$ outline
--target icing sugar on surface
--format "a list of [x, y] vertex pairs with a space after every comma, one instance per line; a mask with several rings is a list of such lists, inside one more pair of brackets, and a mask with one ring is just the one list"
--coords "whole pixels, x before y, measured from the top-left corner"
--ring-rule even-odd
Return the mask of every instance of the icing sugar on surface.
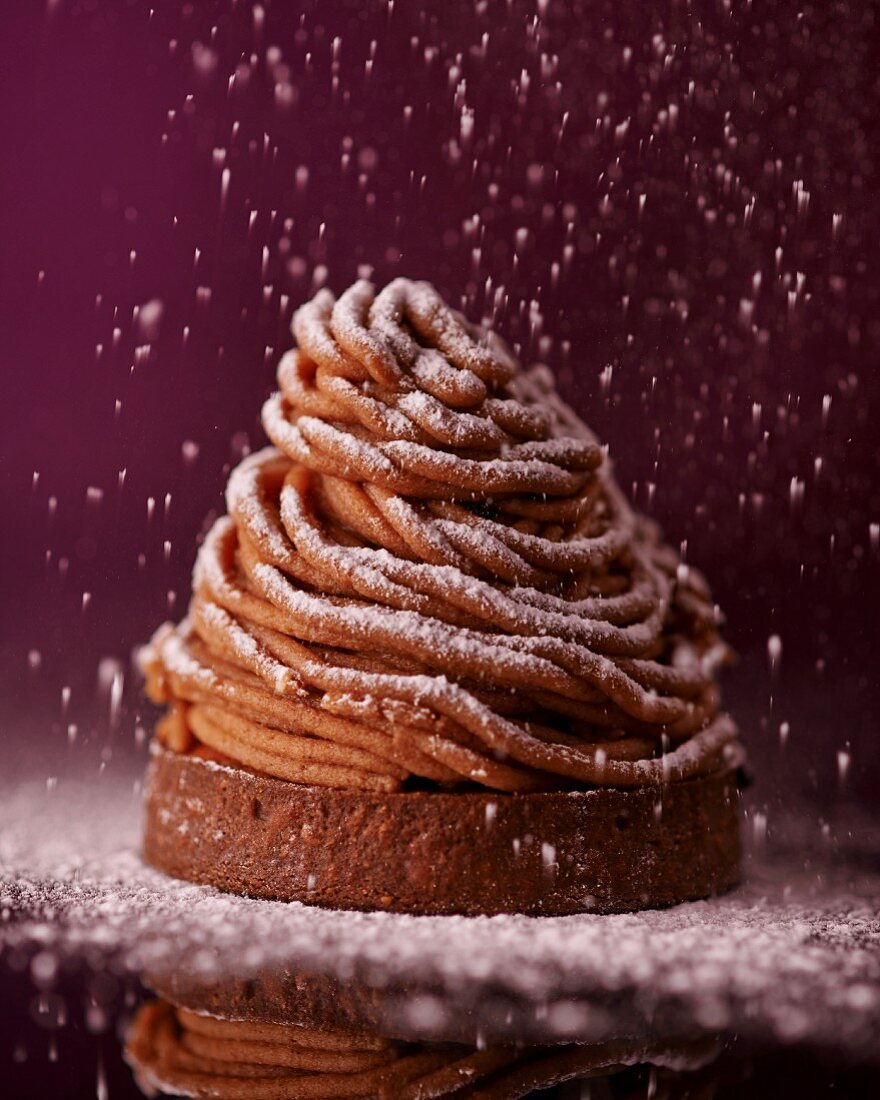
[[43, 783], [0, 783], [0, 953], [26, 944], [47, 951], [83, 953], [97, 965], [111, 963], [115, 968], [162, 966], [184, 953], [209, 977], [225, 966], [256, 970], [274, 965], [297, 966], [388, 985], [438, 989], [451, 999], [490, 993], [534, 1004], [541, 1013], [552, 1004], [584, 1004], [591, 1009], [581, 1017], [583, 1039], [596, 1038], [610, 1026], [608, 1013], [626, 1010], [679, 1026], [734, 1030], [758, 1038], [826, 1044], [854, 1056], [877, 1057], [880, 1041], [880, 875], [819, 861], [820, 872], [775, 857], [750, 860], [746, 884], [724, 897], [663, 910], [613, 916], [461, 918], [348, 913], [246, 899], [172, 880], [144, 866], [138, 855], [140, 796], [129, 779], [104, 775], [86, 782], [62, 778], [52, 792]]

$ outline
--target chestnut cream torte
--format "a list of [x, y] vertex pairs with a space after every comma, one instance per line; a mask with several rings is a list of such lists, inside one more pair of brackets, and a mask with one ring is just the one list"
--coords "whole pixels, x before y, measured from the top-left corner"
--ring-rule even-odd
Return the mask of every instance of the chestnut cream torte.
[[278, 390], [263, 406], [262, 421], [272, 446], [248, 457], [229, 477], [226, 515], [215, 523], [197, 557], [188, 617], [160, 628], [142, 656], [148, 695], [168, 708], [157, 725], [148, 783], [144, 848], [147, 861], [174, 875], [245, 894], [339, 907], [429, 913], [561, 913], [626, 910], [704, 896], [730, 886], [738, 875], [737, 733], [720, 706], [716, 674], [727, 655], [707, 586], [662, 540], [656, 525], [632, 512], [595, 437], [558, 395], [546, 368], [522, 369], [499, 339], [450, 310], [430, 285], [398, 279], [379, 292], [359, 281], [337, 300], [325, 289], [294, 316], [295, 347], [279, 362]]

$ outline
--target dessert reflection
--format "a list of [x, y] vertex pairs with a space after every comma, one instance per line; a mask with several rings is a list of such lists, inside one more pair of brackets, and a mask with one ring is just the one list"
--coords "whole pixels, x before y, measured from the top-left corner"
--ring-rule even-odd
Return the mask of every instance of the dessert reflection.
[[458, 1000], [451, 1009], [437, 992], [379, 989], [364, 982], [287, 970], [206, 979], [187, 966], [145, 975], [145, 982], [155, 995], [140, 1007], [128, 1032], [125, 1055], [143, 1094], [264, 1100], [359, 1097], [419, 1100], [438, 1097], [510, 1098], [531, 1096], [655, 1098], [714, 1095], [719, 1042], [713, 1036], [667, 1037], [656, 1034], [609, 1035], [601, 1042], [576, 1042], [577, 1006], [565, 1005], [530, 1013], [529, 1026], [514, 1007], [482, 1001], [467, 1011]]

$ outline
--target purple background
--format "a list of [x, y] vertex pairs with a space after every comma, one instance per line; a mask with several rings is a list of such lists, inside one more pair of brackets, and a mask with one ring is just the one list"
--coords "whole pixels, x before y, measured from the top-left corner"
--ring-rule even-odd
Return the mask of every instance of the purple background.
[[[824, 815], [851, 795], [871, 806], [880, 785], [876, 748], [880, 522], [878, 403], [878, 7], [869, 3], [776, 4], [512, 3], [411, 3], [187, 4], [53, 0], [13, 5], [4, 13], [3, 172], [0, 178], [2, 430], [2, 737], [7, 760], [40, 745], [78, 760], [133, 753], [141, 703], [128, 656], [166, 615], [184, 612], [198, 533], [219, 509], [229, 466], [262, 438], [258, 418], [295, 306], [323, 282], [340, 292], [365, 264], [380, 283], [397, 274], [428, 278], [474, 318], [491, 317], [527, 360], [549, 360], [569, 398], [610, 447], [622, 484], [709, 575], [741, 661], [726, 682], [759, 778], [758, 801], [806, 794]], [[111, 714], [113, 670], [125, 673], [122, 708]], [[771, 634], [782, 638], [782, 663], [773, 675], [766, 647]]]

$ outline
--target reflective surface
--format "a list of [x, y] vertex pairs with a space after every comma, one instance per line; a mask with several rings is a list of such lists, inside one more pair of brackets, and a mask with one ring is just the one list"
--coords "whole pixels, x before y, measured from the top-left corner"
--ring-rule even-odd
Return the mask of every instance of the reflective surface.
[[872, 1096], [880, 1084], [880, 1067], [850, 1064], [832, 1051], [749, 1041], [725, 1034], [667, 1035], [659, 1022], [646, 1032], [621, 1035], [602, 1043], [559, 1042], [550, 1027], [545, 1041], [517, 1042], [514, 1028], [485, 1026], [480, 1000], [449, 1029], [436, 1026], [437, 997], [400, 997], [379, 989], [300, 971], [266, 971], [246, 979], [230, 973], [211, 981], [193, 977], [183, 958], [178, 972], [121, 976], [88, 968], [68, 956], [51, 990], [36, 991], [33, 977], [45, 963], [7, 959], [1, 968], [5, 1015], [15, 1020], [3, 1034], [4, 1096], [131, 1097], [156, 1094], [243, 1097], [522, 1097], [537, 1094], [564, 1097]]

